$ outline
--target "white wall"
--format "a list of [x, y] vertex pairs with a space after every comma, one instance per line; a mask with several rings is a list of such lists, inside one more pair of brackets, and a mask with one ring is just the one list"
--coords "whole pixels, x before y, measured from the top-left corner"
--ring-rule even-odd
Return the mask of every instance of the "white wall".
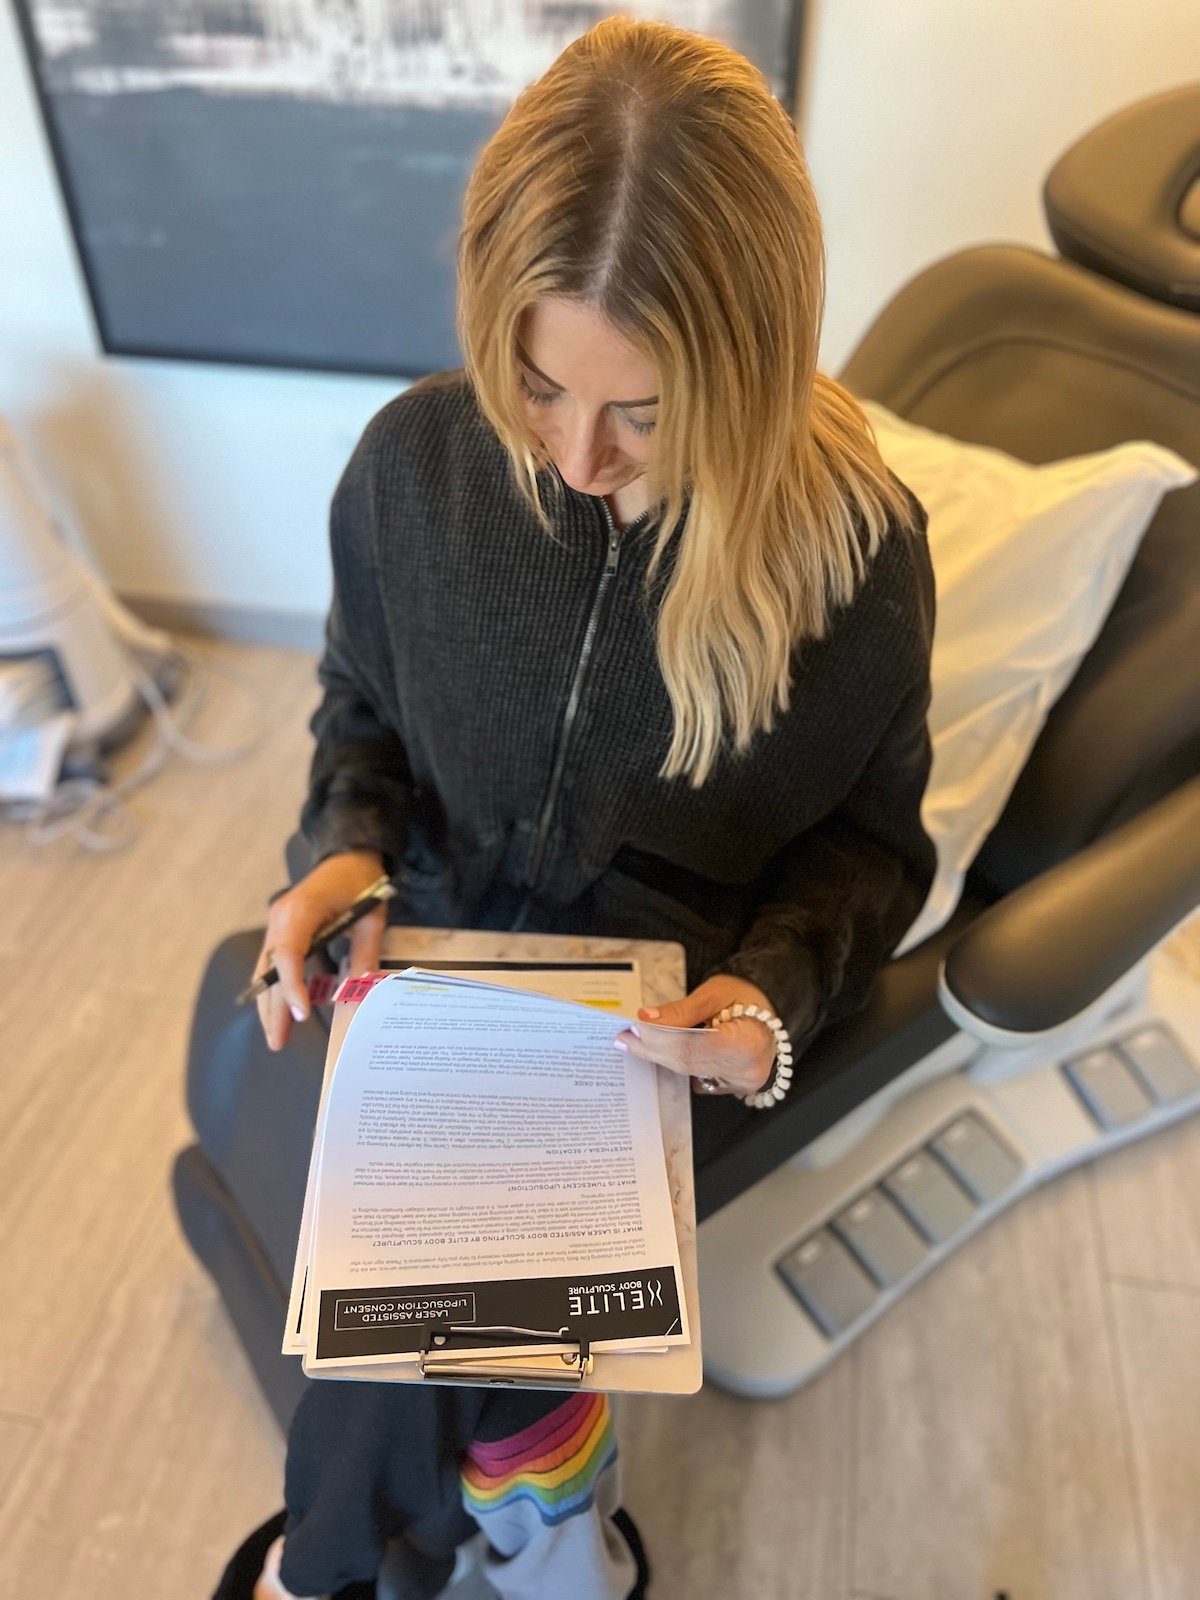
[[[163, 601], [266, 609], [303, 618], [323, 613], [328, 599], [326, 508], [339, 473], [367, 418], [405, 382], [102, 356], [11, 6], [0, 1], [0, 406], [26, 441], [48, 488], [112, 583], [126, 593]], [[802, 131], [824, 216], [829, 269], [822, 365], [835, 371], [890, 293], [924, 265], [963, 245], [992, 239], [1050, 247], [1040, 208], [1040, 184], [1057, 155], [1083, 131], [1120, 106], [1200, 75], [1200, 8], [1169, 0], [1141, 0], [1136, 17], [1122, 0], [1008, 0], [1003, 6], [954, 0], [810, 0]]]
[[821, 361], [835, 371], [891, 293], [922, 267], [968, 244], [1000, 241], [1054, 250], [1041, 208], [1041, 185], [1057, 157], [1098, 121], [1141, 98], [1200, 79], [1200, 6], [1173, 0], [1145, 0], [1135, 8], [1121, 0], [818, 0], [809, 47], [803, 138], [823, 213], [828, 259], [827, 309]]

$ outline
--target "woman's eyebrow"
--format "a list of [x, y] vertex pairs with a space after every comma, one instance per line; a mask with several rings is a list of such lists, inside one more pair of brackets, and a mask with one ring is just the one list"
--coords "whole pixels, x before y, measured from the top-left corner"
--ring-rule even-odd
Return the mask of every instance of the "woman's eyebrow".
[[[551, 378], [532, 363], [518, 341], [516, 347], [518, 355], [524, 364], [539, 378], [553, 388], [561, 391], [564, 387]], [[611, 402], [617, 406], [625, 409], [643, 406], [654, 405], [658, 403], [658, 395], [645, 399], [623, 402]]]

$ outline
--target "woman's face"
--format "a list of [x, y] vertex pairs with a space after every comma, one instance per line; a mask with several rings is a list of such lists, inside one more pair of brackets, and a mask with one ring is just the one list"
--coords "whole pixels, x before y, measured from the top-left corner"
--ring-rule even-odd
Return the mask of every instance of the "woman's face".
[[650, 458], [657, 411], [657, 369], [624, 340], [601, 314], [581, 301], [546, 297], [524, 313], [520, 323], [518, 381], [531, 429], [541, 439], [566, 483], [579, 492], [597, 496], [613, 494], [642, 475]]

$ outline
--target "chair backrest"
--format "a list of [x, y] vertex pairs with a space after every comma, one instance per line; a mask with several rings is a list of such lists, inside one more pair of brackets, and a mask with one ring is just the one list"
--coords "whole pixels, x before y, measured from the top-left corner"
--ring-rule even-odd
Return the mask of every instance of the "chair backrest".
[[[1200, 236], [1193, 281], [1180, 284], [1178, 250], [1172, 250], [1160, 297], [1140, 292], [1153, 278], [1154, 251], [1141, 251], [1138, 290], [1088, 267], [1015, 246], [985, 244], [937, 262], [904, 286], [879, 315], [839, 376], [848, 388], [925, 427], [1039, 463], [1094, 451], [1131, 439], [1153, 439], [1200, 465], [1200, 314], [1188, 304], [1200, 274]], [[1200, 770], [1200, 483], [1167, 495], [1145, 536], [1104, 628], [1047, 721], [1005, 810], [976, 859], [969, 882], [987, 897], [1005, 893], [1071, 854]], [[1163, 230], [1179, 229], [1179, 210], [1160, 206]], [[1180, 187], [1180, 170], [1156, 175], [1161, 188]], [[1196, 127], [1200, 127], [1200, 89], [1193, 90]], [[1104, 253], [1089, 233], [1092, 262]], [[1193, 164], [1200, 169], [1200, 141], [1193, 140]], [[1127, 216], [1114, 223], [1113, 251]]]

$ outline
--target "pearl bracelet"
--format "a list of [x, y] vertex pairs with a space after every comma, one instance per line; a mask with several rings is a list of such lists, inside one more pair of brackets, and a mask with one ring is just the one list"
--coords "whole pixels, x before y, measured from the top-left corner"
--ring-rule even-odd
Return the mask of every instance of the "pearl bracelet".
[[736, 1003], [726, 1007], [710, 1020], [710, 1026], [741, 1017], [752, 1017], [767, 1024], [775, 1035], [776, 1053], [772, 1075], [759, 1090], [738, 1097], [745, 1103], [757, 1109], [768, 1109], [783, 1099], [791, 1085], [793, 1052], [789, 1032], [777, 1015], [760, 1006]]

